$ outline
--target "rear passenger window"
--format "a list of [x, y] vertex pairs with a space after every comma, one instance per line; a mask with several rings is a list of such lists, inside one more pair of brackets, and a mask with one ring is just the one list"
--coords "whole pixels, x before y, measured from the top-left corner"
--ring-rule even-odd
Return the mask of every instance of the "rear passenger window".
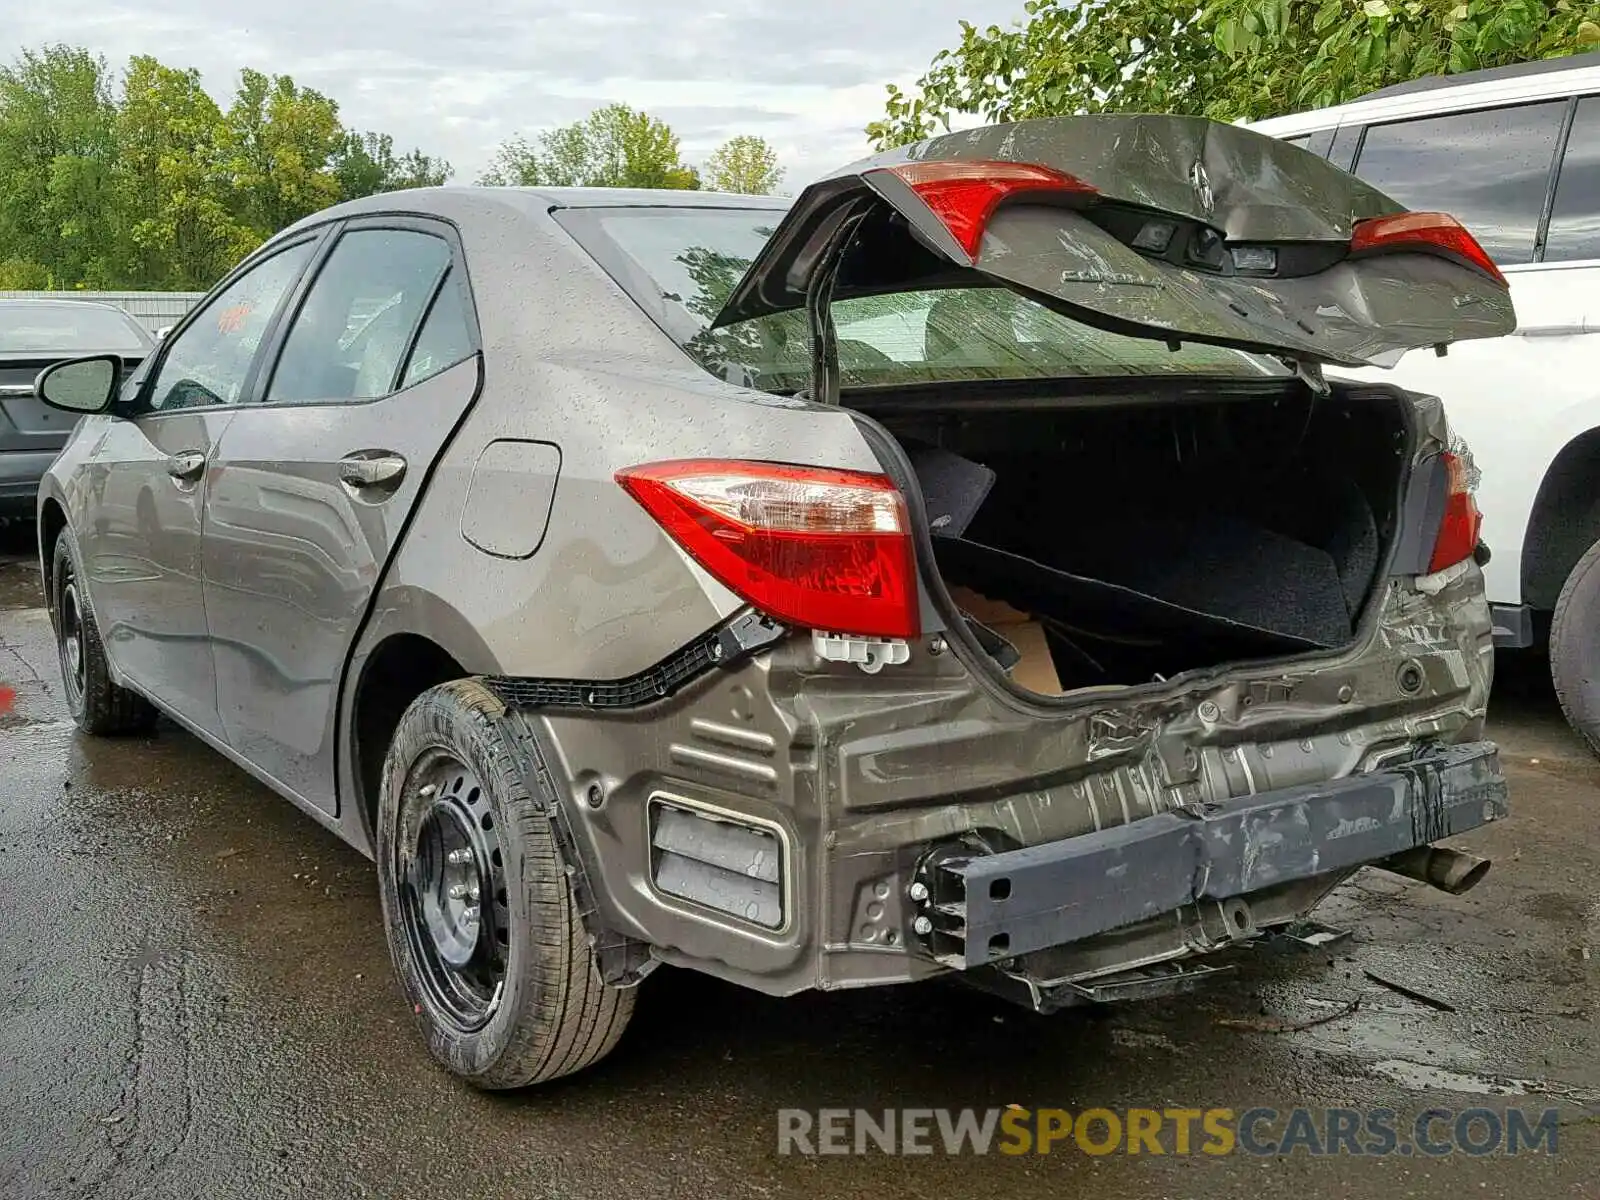
[[406, 367], [400, 387], [408, 387], [431, 377], [462, 360], [472, 353], [473, 347], [459, 284], [452, 271], [446, 277], [426, 319]]
[[1523, 106], [1450, 114], [1368, 127], [1354, 173], [1410, 209], [1448, 212], [1463, 222], [1498, 263], [1513, 264], [1530, 262], [1566, 105], [1562, 100]]
[[424, 314], [451, 262], [450, 246], [441, 238], [415, 230], [356, 230], [343, 235], [315, 279], [289, 333], [265, 399], [266, 403], [335, 403], [378, 398], [396, 390], [403, 361]]
[[1333, 141], [1334, 132], [1333, 128], [1328, 128], [1286, 138], [1284, 140], [1320, 157], [1326, 158]]
[[1331, 149], [1335, 132], [1332, 127], [1312, 132], [1304, 147], [1310, 152], [1326, 159]]
[[1357, 125], [1346, 125], [1338, 128], [1333, 135], [1327, 157], [1332, 164], [1346, 171], [1351, 170], [1356, 152], [1364, 127]]
[[1577, 106], [1555, 194], [1544, 257], [1545, 262], [1600, 259], [1600, 96], [1581, 99]]

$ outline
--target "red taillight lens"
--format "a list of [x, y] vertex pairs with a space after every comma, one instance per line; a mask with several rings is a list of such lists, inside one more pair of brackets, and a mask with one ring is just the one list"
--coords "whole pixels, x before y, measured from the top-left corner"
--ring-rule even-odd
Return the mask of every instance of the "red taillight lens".
[[995, 161], [928, 161], [909, 163], [886, 169], [910, 186], [961, 246], [970, 259], [976, 260], [985, 227], [997, 207], [1008, 198], [1024, 192], [1048, 192], [1074, 195], [1089, 199], [1098, 195], [1097, 189], [1068, 174], [1040, 165]]
[[1503, 274], [1471, 233], [1454, 218], [1444, 213], [1426, 212], [1410, 212], [1390, 216], [1366, 219], [1354, 223], [1349, 252], [1352, 256], [1385, 251], [1409, 251], [1434, 253], [1457, 259], [1481, 271], [1502, 285], [1507, 285]]
[[1466, 465], [1459, 456], [1445, 451], [1441, 456], [1449, 472], [1449, 490], [1445, 510], [1436, 539], [1430, 563], [1430, 572], [1437, 572], [1462, 561], [1475, 553], [1480, 533], [1481, 517], [1469, 486]]
[[827, 632], [896, 638], [915, 638], [920, 630], [914, 551], [905, 504], [892, 482], [882, 475], [745, 461], [681, 460], [629, 468], [617, 473], [617, 480], [685, 550], [712, 575], [759, 610], [786, 623]]

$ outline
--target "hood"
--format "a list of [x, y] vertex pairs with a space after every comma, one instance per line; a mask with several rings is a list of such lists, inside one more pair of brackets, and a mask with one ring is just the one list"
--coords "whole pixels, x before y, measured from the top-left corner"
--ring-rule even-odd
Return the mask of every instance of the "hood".
[[731, 294], [715, 325], [803, 307], [814, 283], [831, 274], [832, 299], [942, 286], [1004, 285], [1088, 325], [1172, 343], [1203, 342], [1338, 366], [1390, 365], [1408, 350], [1512, 333], [1516, 321], [1505, 280], [1467, 231], [1443, 214], [1417, 214], [1311, 153], [1253, 130], [1191, 117], [1102, 115], [1043, 119], [949, 134], [861, 160], [807, 187]]

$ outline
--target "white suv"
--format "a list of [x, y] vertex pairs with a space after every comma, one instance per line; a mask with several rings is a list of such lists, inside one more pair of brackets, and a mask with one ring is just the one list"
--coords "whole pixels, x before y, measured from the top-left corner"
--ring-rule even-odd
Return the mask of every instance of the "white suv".
[[1493, 554], [1485, 572], [1498, 646], [1535, 647], [1547, 638], [1556, 690], [1571, 724], [1600, 752], [1600, 208], [1600, 56], [1588, 55], [1417, 81], [1390, 87], [1341, 106], [1256, 123], [1252, 128], [1295, 142], [1359, 176], [1412, 209], [1450, 212], [1464, 222], [1499, 264], [1510, 284], [1519, 326], [1508, 338], [1454, 344], [1445, 357], [1411, 353], [1391, 371], [1361, 372], [1444, 398], [1452, 425], [1468, 444], [1481, 474], [1477, 497], [1484, 514], [1483, 538]]

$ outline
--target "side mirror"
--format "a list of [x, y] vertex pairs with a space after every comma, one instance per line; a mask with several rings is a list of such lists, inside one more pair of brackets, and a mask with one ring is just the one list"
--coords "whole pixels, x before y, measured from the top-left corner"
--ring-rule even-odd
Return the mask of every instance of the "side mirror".
[[117, 394], [122, 370], [121, 360], [112, 354], [82, 358], [54, 364], [40, 373], [35, 382], [34, 391], [37, 398], [53, 408], [80, 414], [104, 412], [110, 407]]

